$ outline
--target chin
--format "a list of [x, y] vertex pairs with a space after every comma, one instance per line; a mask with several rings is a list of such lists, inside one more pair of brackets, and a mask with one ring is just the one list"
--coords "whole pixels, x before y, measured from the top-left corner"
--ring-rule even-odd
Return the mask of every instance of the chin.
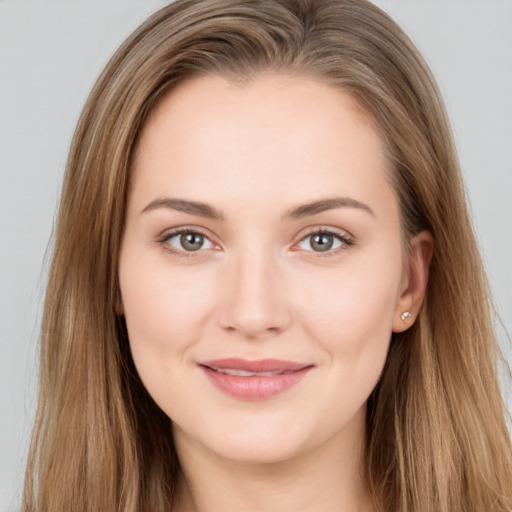
[[231, 439], [220, 446], [213, 447], [217, 455], [225, 459], [242, 464], [259, 465], [283, 463], [296, 457], [308, 449], [301, 443], [288, 439], [284, 439], [283, 436], [276, 436], [272, 438], [264, 437], [258, 437], [250, 439], [240, 438], [235, 440]]
[[[239, 414], [223, 418], [226, 421], [213, 421], [205, 422], [190, 429], [175, 428], [175, 436], [178, 446], [193, 443], [196, 447], [200, 445], [208, 452], [216, 457], [243, 464], [274, 464], [284, 462], [305, 454], [332, 437], [332, 433], [314, 428], [315, 422], [310, 421], [302, 414], [302, 421], [295, 416], [268, 414], [255, 415]], [[209, 424], [209, 428], [204, 430], [204, 424]]]

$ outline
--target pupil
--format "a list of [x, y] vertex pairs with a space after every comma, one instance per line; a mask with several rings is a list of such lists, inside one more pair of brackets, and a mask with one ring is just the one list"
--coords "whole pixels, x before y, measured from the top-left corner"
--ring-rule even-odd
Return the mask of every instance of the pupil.
[[204, 242], [204, 238], [202, 235], [193, 233], [189, 233], [181, 235], [181, 244], [183, 248], [189, 251], [195, 251], [201, 248]]
[[318, 234], [313, 236], [313, 239], [311, 243], [312, 248], [316, 251], [321, 252], [327, 251], [332, 248], [333, 244], [333, 238], [331, 235], [323, 234]]

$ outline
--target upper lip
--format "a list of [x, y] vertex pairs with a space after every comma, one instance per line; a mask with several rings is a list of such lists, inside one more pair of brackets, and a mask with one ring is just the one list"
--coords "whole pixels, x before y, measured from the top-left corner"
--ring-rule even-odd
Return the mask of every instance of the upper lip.
[[222, 359], [202, 361], [198, 363], [200, 366], [204, 366], [212, 369], [229, 370], [227, 369], [238, 370], [257, 373], [264, 372], [297, 371], [314, 365], [311, 364], [275, 359], [248, 360], [239, 358], [225, 358]]

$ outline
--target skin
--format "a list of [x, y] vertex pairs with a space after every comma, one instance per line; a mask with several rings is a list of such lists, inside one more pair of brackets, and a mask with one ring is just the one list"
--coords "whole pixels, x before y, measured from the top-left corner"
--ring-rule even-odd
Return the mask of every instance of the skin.
[[[412, 239], [410, 254], [404, 261], [398, 202], [390, 184], [382, 137], [372, 120], [347, 93], [308, 78], [267, 73], [241, 87], [219, 77], [200, 77], [184, 83], [165, 97], [146, 121], [136, 153], [119, 264], [121, 300], [117, 308], [125, 315], [134, 362], [149, 393], [170, 418], [184, 475], [182, 493], [175, 509], [208, 511], [337, 510], [371, 510], [361, 475], [366, 402], [382, 373], [392, 333], [410, 328], [424, 299], [432, 241], [427, 232]], [[277, 358], [315, 366], [297, 385], [269, 399], [257, 401], [236, 399], [216, 389], [197, 366], [197, 362], [228, 357], [250, 359]], [[366, 207], [341, 206], [298, 218], [285, 215], [295, 207], [331, 197], [354, 199]], [[222, 214], [222, 221], [163, 205], [165, 197], [206, 203]], [[187, 252], [171, 230], [185, 226], [206, 235], [202, 249]], [[333, 248], [321, 253], [310, 235], [319, 230], [334, 233]], [[413, 314], [404, 321], [399, 315], [406, 310]]]

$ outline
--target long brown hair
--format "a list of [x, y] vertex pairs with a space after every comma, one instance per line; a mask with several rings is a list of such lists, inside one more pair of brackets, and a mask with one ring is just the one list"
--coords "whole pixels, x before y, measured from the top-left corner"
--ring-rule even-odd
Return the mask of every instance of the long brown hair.
[[498, 347], [494, 333], [488, 288], [471, 226], [455, 149], [443, 104], [431, 73], [409, 39], [387, 15], [365, 0], [179, 0], [154, 14], [126, 40], [101, 74], [85, 106], [72, 143], [62, 193], [42, 326], [40, 398], [27, 472], [24, 499], [24, 511], [170, 511], [180, 471], [168, 417], [154, 404], [141, 383], [132, 362], [123, 318], [116, 313], [118, 259], [132, 155], [141, 126], [159, 99], [179, 82], [201, 74], [218, 74], [237, 81], [247, 81], [268, 69], [314, 78], [352, 93], [377, 122], [387, 142], [393, 183], [400, 205], [405, 240], [424, 229], [431, 231], [435, 244], [426, 301], [412, 329], [393, 337], [383, 376], [368, 402], [365, 476], [377, 510], [388, 512], [480, 512], [512, 510], [512, 452], [505, 411], [497, 380]]

